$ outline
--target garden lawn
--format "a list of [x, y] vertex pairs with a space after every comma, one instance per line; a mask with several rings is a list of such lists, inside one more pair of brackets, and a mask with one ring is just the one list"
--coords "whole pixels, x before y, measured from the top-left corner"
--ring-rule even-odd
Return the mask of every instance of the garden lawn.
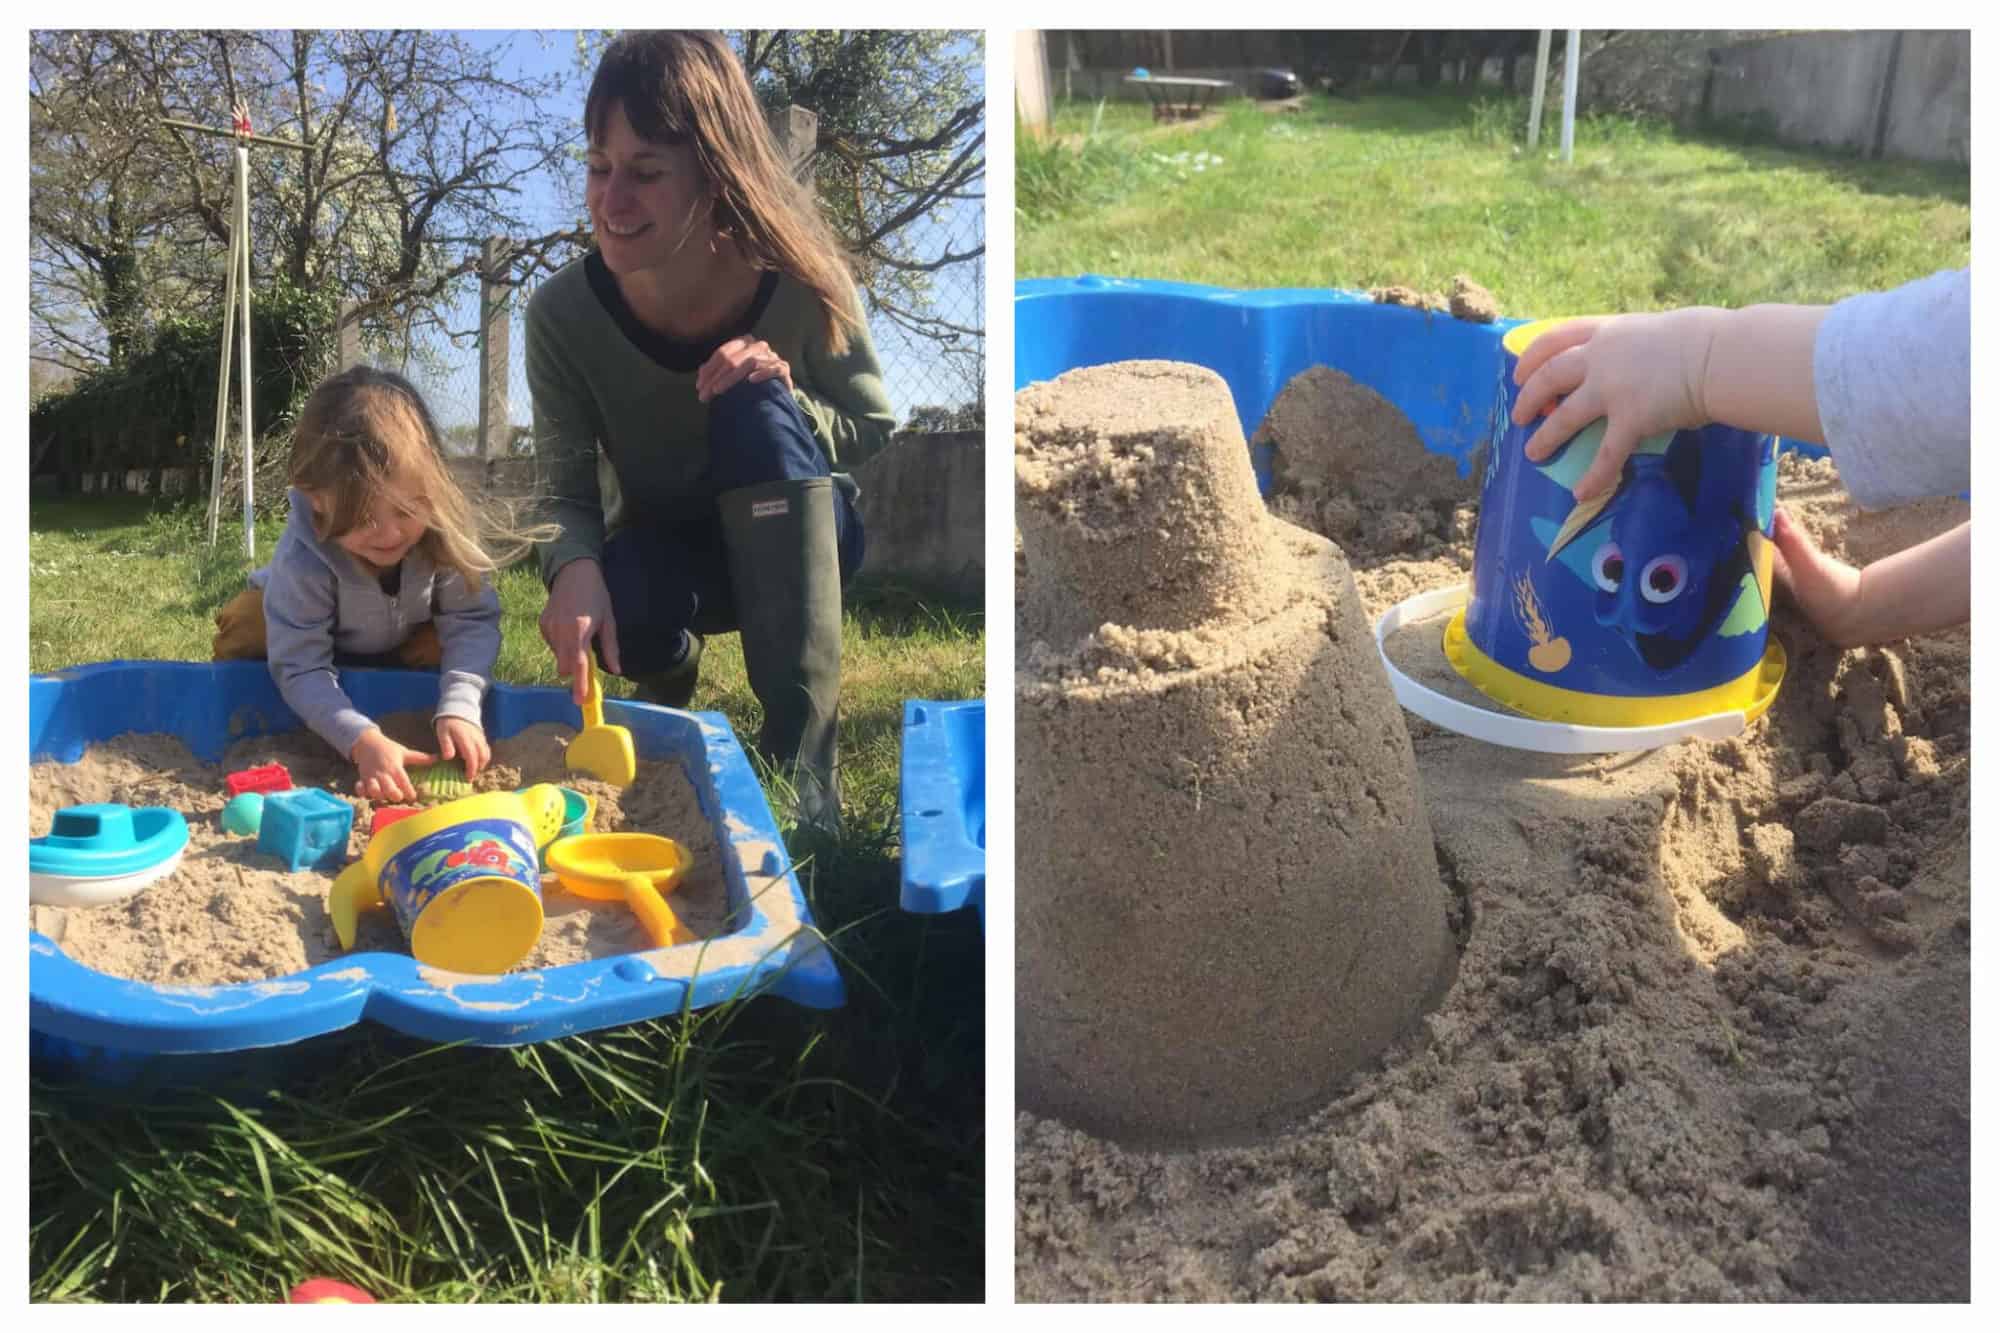
[[1242, 287], [1368, 288], [1398, 284], [1441, 292], [1462, 272], [1490, 288], [1506, 316], [1532, 317], [1770, 301], [1823, 302], [1970, 263], [1969, 169], [1887, 162], [1682, 134], [1658, 123], [1611, 117], [1584, 118], [1577, 123], [1573, 164], [1559, 161], [1559, 104], [1547, 109], [1540, 145], [1525, 149], [1526, 99], [1377, 91], [1351, 101], [1316, 95], [1288, 114], [1240, 100], [1191, 127], [1154, 127], [1143, 103], [1060, 103], [1049, 142], [1018, 138], [1016, 234], [1018, 277], [1105, 275]]
[[[897, 792], [902, 699], [979, 697], [984, 681], [982, 616], [864, 580], [848, 600], [842, 706], [845, 828], [837, 843], [797, 833], [783, 792], [772, 799], [818, 923], [831, 937], [849, 993], [846, 1008], [820, 1013], [759, 996], [692, 1015], [511, 1050], [433, 1047], [367, 1024], [279, 1053], [279, 1077], [140, 1099], [35, 1080], [30, 1093], [30, 1296], [32, 1300], [274, 1302], [306, 1276], [337, 1276], [383, 1299], [439, 1301], [978, 1300], [983, 1296], [983, 938], [974, 912], [924, 917], [899, 911]], [[195, 510], [124, 498], [36, 502], [30, 507], [30, 670], [115, 658], [208, 659], [213, 610], [244, 585], [240, 522], [209, 552]], [[553, 665], [535, 630], [540, 584], [526, 567], [503, 573], [503, 681], [554, 684]], [[747, 743], [759, 721], [734, 635], [711, 643], [694, 708], [722, 710]], [[267, 557], [283, 524], [273, 516], [260, 529], [258, 551]]]

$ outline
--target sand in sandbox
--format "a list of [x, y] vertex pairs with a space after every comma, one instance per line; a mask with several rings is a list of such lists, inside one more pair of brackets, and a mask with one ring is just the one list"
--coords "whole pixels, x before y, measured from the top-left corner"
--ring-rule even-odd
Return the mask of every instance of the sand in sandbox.
[[[1465, 923], [1457, 983], [1418, 1033], [1346, 1083], [1305, 1126], [1245, 1148], [1172, 1154], [1130, 1151], [1033, 1114], [1017, 1118], [1017, 1297], [1022, 1300], [1965, 1299], [1969, 1296], [1969, 634], [1962, 628], [1879, 649], [1841, 650], [1821, 643], [1781, 594], [1772, 624], [1790, 651], [1789, 676], [1770, 713], [1741, 737], [1641, 754], [1562, 759], [1482, 745], [1408, 718], [1426, 806]], [[1862, 561], [1965, 519], [1962, 503], [1857, 515], [1829, 463], [1783, 458], [1779, 498], [1834, 553]], [[1468, 579], [1472, 528], [1469, 507], [1416, 560], [1358, 539], [1346, 548], [1370, 619], [1411, 594]]]
[[1018, 517], [1024, 546], [1017, 681], [1017, 815], [1016, 892], [1017, 1080], [1022, 1103], [1133, 1142], [1211, 1141], [1257, 1131], [1312, 1105], [1339, 1074], [1380, 1050], [1430, 1002], [1449, 975], [1447, 908], [1415, 783], [1407, 735], [1372, 648], [1339, 549], [1263, 513], [1228, 389], [1212, 371], [1139, 361], [1072, 372], [1017, 396]]
[[[258, 764], [281, 761], [299, 786], [320, 786], [340, 794], [352, 789], [354, 769], [311, 733], [296, 732], [239, 741], [216, 764], [203, 764], [174, 736], [133, 734], [92, 746], [77, 764], [39, 763], [30, 768], [30, 835], [46, 834], [58, 809], [91, 801], [166, 806], [187, 816], [191, 841], [175, 873], [122, 902], [90, 909], [32, 908], [30, 921], [81, 963], [114, 976], [168, 985], [209, 986], [284, 976], [342, 956], [325, 903], [333, 871], [288, 871], [249, 839], [228, 835], [219, 826], [227, 773]], [[701, 813], [693, 786], [678, 764], [641, 761], [636, 784], [624, 790], [565, 770], [562, 754], [574, 729], [540, 723], [493, 744], [493, 766], [479, 778], [478, 789], [505, 791], [539, 782], [558, 782], [597, 798], [594, 831], [644, 831], [670, 835], [690, 851], [694, 865], [670, 899], [677, 916], [703, 939], [730, 929], [727, 895], [715, 833]], [[551, 883], [544, 888], [545, 923], [535, 951], [515, 970], [530, 970], [651, 949], [651, 942], [623, 904], [577, 898]], [[408, 952], [392, 913], [386, 908], [361, 914], [355, 950]], [[427, 717], [402, 713], [380, 720], [386, 733], [412, 746], [432, 743]], [[372, 803], [351, 797], [356, 813], [350, 860], [365, 847]]]
[[1473, 483], [1459, 478], [1452, 460], [1428, 451], [1408, 418], [1385, 396], [1336, 369], [1320, 365], [1295, 376], [1279, 394], [1251, 441], [1272, 451], [1270, 509], [1276, 515], [1349, 548], [1362, 543], [1372, 550], [1415, 552], [1431, 549], [1451, 533], [1455, 507], [1474, 496]]

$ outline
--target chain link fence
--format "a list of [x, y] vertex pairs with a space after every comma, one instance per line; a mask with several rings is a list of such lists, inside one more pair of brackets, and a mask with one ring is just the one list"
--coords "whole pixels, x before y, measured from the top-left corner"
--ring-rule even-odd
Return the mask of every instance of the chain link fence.
[[444, 436], [448, 454], [468, 456], [479, 455], [481, 330], [480, 323], [480, 279], [476, 273], [455, 280], [445, 301], [438, 303], [436, 315], [364, 334], [360, 349], [363, 361], [407, 376], [420, 392]]

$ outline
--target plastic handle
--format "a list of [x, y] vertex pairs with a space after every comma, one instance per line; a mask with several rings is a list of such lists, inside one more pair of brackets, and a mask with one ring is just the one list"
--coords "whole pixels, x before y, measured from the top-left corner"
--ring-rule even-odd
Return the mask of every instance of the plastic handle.
[[644, 875], [626, 876], [623, 882], [626, 901], [629, 908], [639, 919], [656, 947], [669, 947], [678, 942], [681, 926], [677, 916]]
[[1469, 599], [1469, 584], [1416, 595], [1390, 609], [1376, 622], [1375, 637], [1380, 658], [1399, 704], [1420, 717], [1469, 738], [1506, 747], [1553, 754], [1590, 754], [1648, 750], [1690, 739], [1719, 740], [1740, 734], [1746, 724], [1745, 713], [1735, 710], [1656, 727], [1610, 728], [1543, 721], [1477, 707], [1432, 690], [1404, 674], [1389, 657], [1385, 644], [1386, 637], [1407, 625], [1456, 609]]
[[588, 674], [588, 687], [584, 703], [581, 710], [582, 719], [586, 728], [602, 727], [604, 723], [602, 707], [601, 687], [596, 667], [594, 663], [587, 663]]

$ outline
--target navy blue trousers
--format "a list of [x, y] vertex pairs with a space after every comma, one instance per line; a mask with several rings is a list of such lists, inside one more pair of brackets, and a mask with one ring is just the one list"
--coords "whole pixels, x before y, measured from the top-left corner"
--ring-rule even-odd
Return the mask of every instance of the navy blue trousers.
[[[710, 402], [708, 465], [698, 479], [694, 502], [675, 520], [650, 522], [637, 514], [603, 547], [603, 572], [612, 601], [625, 677], [662, 673], [679, 664], [687, 649], [687, 632], [705, 635], [735, 631], [738, 627], [726, 547], [716, 499], [725, 492], [766, 483], [827, 477], [831, 472], [809, 423], [780, 378], [757, 383], [741, 382]], [[861, 522], [850, 495], [836, 483], [833, 493], [843, 585], [860, 565], [866, 543]]]

